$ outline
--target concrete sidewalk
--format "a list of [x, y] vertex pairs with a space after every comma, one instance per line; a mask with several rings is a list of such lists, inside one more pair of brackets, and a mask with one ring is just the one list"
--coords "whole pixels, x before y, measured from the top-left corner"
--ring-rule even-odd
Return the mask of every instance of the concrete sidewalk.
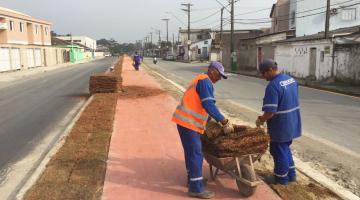
[[[103, 200], [119, 199], [123, 200], [174, 199], [191, 199], [187, 197], [186, 178], [186, 173], [183, 152], [178, 133], [175, 124], [170, 121], [173, 112], [177, 105], [177, 101], [168, 94], [164, 92], [156, 92], [152, 96], [133, 98], [119, 98], [117, 103], [116, 114], [114, 124], [114, 131], [112, 135], [110, 147], [103, 193]], [[130, 58], [126, 57], [124, 62], [122, 75], [123, 79], [123, 87], [128, 87], [147, 88], [152, 91], [161, 89], [160, 85], [153, 78], [140, 68], [140, 71], [135, 71], [132, 66], [132, 62]], [[217, 192], [215, 199], [240, 199], [242, 198], [238, 192], [235, 181], [226, 176], [221, 176], [217, 181], [208, 183], [207, 189]], [[247, 199], [281, 199], [265, 184], [261, 184], [254, 195]], [[205, 177], [209, 177], [208, 164], [204, 161], [204, 166], [203, 173]]]

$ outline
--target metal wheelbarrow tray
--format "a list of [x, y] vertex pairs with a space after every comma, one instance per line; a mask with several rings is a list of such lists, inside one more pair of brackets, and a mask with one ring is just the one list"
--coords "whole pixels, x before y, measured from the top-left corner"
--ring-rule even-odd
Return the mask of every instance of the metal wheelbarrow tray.
[[[220, 170], [234, 178], [240, 193], [244, 196], [247, 197], [251, 196], [255, 191], [257, 186], [262, 183], [256, 174], [254, 169], [253, 162], [257, 161], [263, 155], [259, 153], [257, 154], [252, 154], [242, 155], [230, 157], [220, 158], [206, 152], [203, 152], [204, 158], [208, 162], [210, 170], [210, 175], [213, 181], [215, 180]], [[214, 170], [215, 167], [215, 172]]]

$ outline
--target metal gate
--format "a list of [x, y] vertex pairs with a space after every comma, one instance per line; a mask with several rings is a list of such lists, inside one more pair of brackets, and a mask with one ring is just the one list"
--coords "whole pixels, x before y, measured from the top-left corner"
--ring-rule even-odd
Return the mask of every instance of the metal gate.
[[0, 48], [0, 72], [7, 71], [11, 70], [10, 59], [10, 53], [8, 48]]
[[28, 66], [28, 68], [32, 68], [35, 67], [34, 53], [34, 49], [27, 49]]
[[12, 48], [14, 49], [11, 49], [11, 63], [12, 67], [11, 65], [12, 70], [17, 70], [21, 69], [21, 64], [20, 49], [16, 48]]
[[42, 66], [41, 51], [41, 49], [35, 49], [34, 53], [35, 57], [35, 66]]

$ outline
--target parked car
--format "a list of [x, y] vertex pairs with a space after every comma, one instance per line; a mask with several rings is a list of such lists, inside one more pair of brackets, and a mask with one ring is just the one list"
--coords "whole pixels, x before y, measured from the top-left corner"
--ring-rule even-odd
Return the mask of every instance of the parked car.
[[170, 60], [171, 61], [175, 60], [175, 59], [174, 55], [170, 54], [167, 54], [165, 58], [165, 60]]

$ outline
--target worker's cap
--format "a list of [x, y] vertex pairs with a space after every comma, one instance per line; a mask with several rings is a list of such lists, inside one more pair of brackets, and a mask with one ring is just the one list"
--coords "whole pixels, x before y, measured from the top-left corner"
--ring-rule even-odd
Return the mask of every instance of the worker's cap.
[[259, 71], [262, 72], [264, 72], [270, 69], [271, 68], [277, 68], [277, 64], [274, 60], [270, 59], [265, 59], [264, 61], [260, 63], [259, 67]]
[[227, 79], [227, 77], [224, 72], [224, 67], [221, 62], [216, 61], [212, 61], [209, 66], [209, 68], [213, 68], [217, 70], [224, 79]]

